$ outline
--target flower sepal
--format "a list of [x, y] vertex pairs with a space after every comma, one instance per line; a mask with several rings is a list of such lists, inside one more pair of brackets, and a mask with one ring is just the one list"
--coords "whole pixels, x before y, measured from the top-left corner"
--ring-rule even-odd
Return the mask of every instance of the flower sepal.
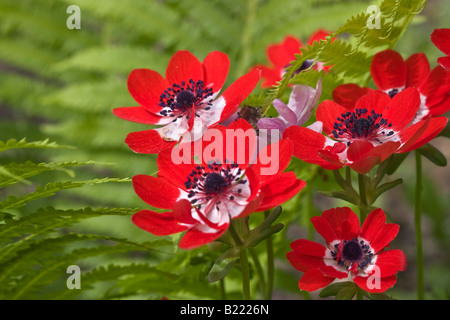
[[282, 206], [278, 206], [273, 209], [271, 213], [267, 215], [263, 222], [257, 227], [249, 232], [245, 245], [248, 247], [253, 247], [257, 245], [262, 241], [270, 237], [274, 234], [279, 232], [283, 229], [284, 225], [282, 223], [278, 223], [274, 225], [272, 225], [277, 218], [281, 215], [282, 210]]
[[350, 300], [354, 298], [361, 299], [364, 297], [366, 297], [371, 300], [393, 300], [393, 298], [384, 293], [370, 293], [365, 291], [357, 286], [354, 282], [350, 281], [344, 282], [337, 282], [329, 285], [320, 291], [319, 295], [321, 298], [325, 298], [334, 297], [335, 300]]
[[239, 248], [232, 247], [224, 252], [223, 254], [216, 259], [207, 276], [208, 282], [212, 283], [220, 280], [224, 278], [229, 272], [237, 261], [239, 256]]

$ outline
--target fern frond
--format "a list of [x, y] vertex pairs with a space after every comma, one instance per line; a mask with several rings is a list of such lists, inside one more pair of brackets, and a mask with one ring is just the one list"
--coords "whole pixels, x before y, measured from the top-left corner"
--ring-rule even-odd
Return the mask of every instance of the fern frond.
[[10, 139], [5, 142], [0, 140], [0, 152], [1, 152], [12, 149], [33, 148], [48, 148], [52, 149], [59, 148], [63, 148], [74, 149], [74, 147], [70, 146], [63, 145], [59, 145], [55, 142], [51, 142], [47, 139], [40, 141], [27, 142], [25, 137], [24, 139], [19, 140], [19, 141], [15, 139]]
[[19, 182], [22, 182], [28, 184], [32, 183], [26, 180], [26, 179], [47, 171], [62, 171], [69, 175], [72, 179], [75, 176], [73, 171], [66, 168], [98, 164], [106, 165], [102, 163], [94, 161], [88, 161], [80, 162], [76, 161], [45, 163], [46, 162], [39, 163], [35, 163], [31, 161], [27, 161], [24, 163], [9, 163], [3, 166], [0, 166], [0, 188]]
[[10, 196], [4, 201], [0, 202], [0, 211], [20, 207], [26, 204], [27, 202], [55, 195], [59, 191], [66, 189], [78, 188], [87, 185], [92, 185], [105, 183], [112, 182], [131, 182], [131, 179], [127, 178], [104, 178], [100, 179], [96, 179], [84, 181], [77, 181], [57, 182], [47, 183], [44, 187], [40, 186], [36, 187], [35, 192], [19, 197], [14, 196]]
[[[18, 280], [16, 284], [8, 294], [11, 300], [21, 299], [26, 295], [29, 299], [29, 296], [37, 298], [33, 293], [64, 275], [68, 266], [79, 263], [84, 259], [103, 255], [128, 253], [135, 252], [147, 252], [154, 249], [155, 245], [149, 242], [143, 244], [130, 241], [123, 239], [111, 237], [105, 237], [105, 239], [117, 243], [112, 245], [103, 245], [90, 248], [84, 248], [76, 249], [66, 254], [54, 256], [47, 259], [42, 259], [36, 256], [38, 268], [30, 268], [26, 274]], [[26, 251], [32, 255], [41, 245], [41, 243], [36, 243]], [[87, 240], [85, 236], [74, 235], [71, 237]], [[51, 243], [51, 239], [45, 239], [43, 243]], [[55, 252], [47, 249], [41, 252]], [[160, 242], [157, 242], [156, 246], [160, 246]], [[58, 237], [54, 242], [60, 241]]]
[[[96, 208], [98, 209], [87, 208], [76, 210], [61, 210], [50, 207], [40, 208], [34, 213], [29, 214], [19, 219], [10, 219], [5, 221], [5, 224], [0, 225], [0, 243], [9, 243], [15, 238], [22, 238], [21, 241], [50, 233], [51, 232], [58, 228], [67, 227], [83, 219], [104, 216], [129, 216], [136, 212], [139, 209], [127, 208]], [[2, 256], [1, 252], [4, 249], [0, 249], [0, 257]]]

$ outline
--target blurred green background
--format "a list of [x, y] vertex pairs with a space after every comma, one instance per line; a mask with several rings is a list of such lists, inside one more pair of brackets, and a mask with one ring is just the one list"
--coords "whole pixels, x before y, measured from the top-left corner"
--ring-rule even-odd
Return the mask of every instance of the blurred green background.
[[[7, 152], [0, 155], [0, 163], [32, 161], [81, 161], [92, 160], [104, 163], [75, 169], [77, 180], [105, 177], [127, 178], [137, 174], [154, 174], [157, 170], [154, 155], [135, 154], [123, 143], [127, 133], [149, 128], [113, 117], [112, 108], [137, 105], [127, 91], [127, 75], [135, 68], [149, 68], [164, 74], [169, 59], [178, 50], [189, 50], [201, 60], [211, 51], [218, 50], [227, 53], [232, 63], [224, 89], [256, 63], [268, 63], [265, 52], [267, 45], [282, 41], [289, 33], [305, 41], [318, 28], [334, 31], [352, 16], [365, 11], [375, 1], [249, 0], [222, 1], [218, 0], [106, 0], [102, 1], [80, 0], [0, 0], [0, 140], [25, 138], [29, 141], [49, 139], [63, 145], [71, 145], [75, 149], [35, 150]], [[449, 248], [450, 175], [448, 167], [438, 167], [424, 159], [424, 238], [427, 298], [446, 299], [450, 297]], [[334, 205], [346, 205], [321, 196], [315, 191], [336, 190], [329, 172], [320, 170], [307, 192], [285, 205], [286, 218], [282, 221], [291, 225], [277, 240], [277, 273], [274, 298], [304, 299], [297, 289], [298, 274], [289, 268], [284, 256], [290, 242], [311, 232], [307, 215], [300, 213], [307, 205], [314, 215]], [[401, 232], [391, 246], [404, 250], [408, 257], [409, 269], [400, 274], [398, 283], [391, 293], [397, 298], [414, 298], [415, 278], [415, 250], [413, 220], [414, 157], [410, 156], [396, 174], [404, 179], [404, 183], [384, 195], [376, 204], [388, 211], [393, 221], [401, 225]], [[92, 207], [146, 207], [134, 193], [130, 183], [111, 183], [62, 192], [53, 197], [32, 202], [14, 213], [23, 216], [48, 205], [62, 209]], [[433, 68], [442, 53], [431, 44], [430, 35], [435, 28], [449, 27], [450, 1], [434, 0], [429, 2], [421, 14], [416, 16], [394, 49], [406, 57], [415, 52], [425, 52]], [[140, 242], [155, 238], [135, 227], [128, 217], [106, 217], [86, 220], [76, 226], [76, 231], [119, 236]], [[192, 277], [202, 278], [204, 267], [196, 269], [210, 254], [206, 248], [164, 257], [125, 256], [120, 259], [131, 263], [143, 259], [153, 266], [163, 261], [168, 266], [185, 263], [185, 269], [179, 268], [179, 273], [196, 270]], [[193, 280], [165, 286], [150, 286], [137, 292], [147, 298], [158, 299], [165, 295], [173, 298], [194, 297], [206, 298], [213, 290], [195, 291], [192, 287]], [[50, 181], [70, 179], [66, 172], [53, 172], [31, 179], [34, 185], [18, 185], [0, 194], [0, 199], [29, 190]], [[68, 29], [65, 22], [71, 14], [66, 12], [68, 5], [78, 5], [81, 10], [81, 29]], [[438, 138], [433, 143], [450, 161], [450, 147], [446, 138]], [[307, 176], [312, 167], [296, 162]], [[240, 277], [230, 273], [230, 288]], [[81, 293], [81, 298], [99, 297], [88, 293]], [[94, 265], [106, 261], [93, 261]], [[255, 95], [262, 91], [257, 87]], [[205, 288], [210, 284], [202, 282]]]

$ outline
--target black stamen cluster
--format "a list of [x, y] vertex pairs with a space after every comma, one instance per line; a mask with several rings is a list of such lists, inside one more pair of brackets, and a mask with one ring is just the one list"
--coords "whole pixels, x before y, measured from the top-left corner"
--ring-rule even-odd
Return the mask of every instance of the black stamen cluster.
[[[387, 119], [383, 118], [382, 114], [377, 114], [373, 109], [369, 115], [367, 108], [360, 108], [362, 109], [357, 109], [353, 112], [342, 113], [340, 118], [339, 116], [334, 124], [332, 132], [334, 138], [338, 139], [342, 138], [346, 139], [365, 138], [371, 139], [372, 137], [376, 142], [382, 143], [376, 136], [381, 134], [382, 135], [390, 136], [395, 133], [391, 129], [389, 132], [381, 131], [380, 133], [380, 128], [388, 127], [387, 128], [392, 127], [392, 123], [388, 123]], [[349, 141], [346, 145], [350, 145]]]
[[[198, 166], [189, 174], [185, 183], [185, 187], [189, 190], [188, 198], [192, 198], [191, 204], [195, 204], [200, 198], [205, 201], [209, 201], [213, 197], [217, 195], [222, 194], [231, 186], [237, 183], [244, 184], [248, 181], [242, 178], [242, 170], [238, 166], [238, 164], [233, 163], [224, 165], [217, 161], [218, 162], [212, 162], [206, 166]], [[229, 196], [230, 200], [234, 200], [234, 196]], [[238, 189], [237, 192], [240, 193], [243, 189]]]
[[[213, 88], [204, 88], [204, 84], [202, 80], [195, 81], [190, 79], [187, 84], [184, 80], [179, 84], [174, 84], [165, 90], [160, 96], [160, 100], [159, 105], [162, 109], [159, 114], [166, 117], [181, 117], [195, 105], [197, 108], [207, 98], [213, 95]], [[211, 108], [211, 102], [206, 102], [204, 107], [205, 111]]]
[[374, 255], [369, 245], [364, 242], [364, 240], [358, 241], [355, 237], [351, 240], [344, 240], [342, 244], [341, 242], [342, 248], [341, 254], [339, 255], [340, 246], [339, 242], [334, 245], [334, 250], [330, 251], [333, 258], [338, 264], [346, 267], [350, 269], [356, 262], [358, 269], [362, 270], [368, 265], [369, 265]]

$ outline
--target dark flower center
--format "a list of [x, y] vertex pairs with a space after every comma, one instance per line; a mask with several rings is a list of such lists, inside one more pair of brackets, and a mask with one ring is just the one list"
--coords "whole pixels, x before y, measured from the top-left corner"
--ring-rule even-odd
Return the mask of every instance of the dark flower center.
[[[165, 90], [160, 96], [159, 106], [163, 109], [158, 113], [162, 116], [167, 117], [175, 117], [180, 118], [187, 113], [188, 120], [189, 118], [193, 107], [197, 108], [200, 107], [206, 110], [210, 109], [211, 105], [211, 101], [206, 101], [204, 100], [213, 95], [213, 88], [204, 88], [204, 83], [200, 79], [196, 82], [191, 79], [187, 83], [183, 81], [179, 84], [174, 84]], [[196, 112], [194, 116], [199, 116]]]
[[[332, 131], [334, 138], [346, 140], [357, 139], [372, 139], [380, 143], [382, 143], [377, 136], [383, 135], [390, 136], [394, 134], [394, 131], [385, 129], [392, 127], [392, 123], [388, 123], [388, 119], [383, 118], [382, 114], [377, 114], [373, 109], [370, 114], [365, 107], [360, 109], [356, 109], [352, 112], [341, 113], [341, 117], [337, 117], [337, 118]], [[348, 147], [352, 142], [347, 142]]]
[[391, 99], [392, 98], [396, 95], [396, 94], [400, 92], [402, 90], [396, 89], [391, 89], [391, 90], [387, 92]]
[[196, 98], [192, 91], [184, 90], [182, 91], [180, 91], [176, 96], [176, 104], [177, 108], [181, 109], [185, 109], [192, 106], [196, 100]]
[[[310, 68], [313, 63], [314, 60], [310, 59], [308, 59], [304, 61], [300, 68], [294, 71], [292, 75], [292, 77], [309, 68]], [[287, 64], [284, 68], [286, 70], [290, 65], [291, 64]]]
[[312, 66], [314, 60], [310, 59], [308, 59], [304, 61], [302, 65], [295, 73], [296, 74], [311, 67], [311, 64]]
[[228, 186], [225, 179], [221, 174], [214, 172], [208, 174], [205, 180], [204, 185], [204, 189], [206, 194], [216, 193], [220, 193]]
[[345, 243], [342, 250], [342, 258], [346, 260], [353, 261], [358, 261], [362, 256], [362, 249], [360, 245], [357, 241], [348, 241], [350, 242]]
[[370, 246], [363, 240], [359, 240], [354, 238], [351, 240], [344, 240], [340, 243], [336, 243], [334, 246], [334, 250], [331, 250], [331, 254], [333, 258], [338, 264], [354, 271], [357, 269], [363, 270], [367, 265], [369, 265], [374, 255]]
[[370, 120], [365, 118], [359, 118], [354, 121], [353, 126], [353, 132], [359, 137], [363, 137], [367, 136], [372, 132], [374, 128], [373, 121]]
[[[198, 208], [201, 209], [201, 205], [219, 195], [224, 195], [228, 197], [226, 194], [228, 188], [237, 184], [245, 184], [248, 180], [243, 178], [244, 176], [242, 171], [237, 164], [224, 164], [213, 162], [206, 166], [198, 166], [188, 175], [187, 180], [184, 184], [187, 190], [189, 190], [188, 197], [190, 199], [191, 204], [199, 204]], [[229, 199], [234, 201], [234, 196], [230, 194]], [[241, 193], [242, 189], [236, 189], [237, 193]]]

